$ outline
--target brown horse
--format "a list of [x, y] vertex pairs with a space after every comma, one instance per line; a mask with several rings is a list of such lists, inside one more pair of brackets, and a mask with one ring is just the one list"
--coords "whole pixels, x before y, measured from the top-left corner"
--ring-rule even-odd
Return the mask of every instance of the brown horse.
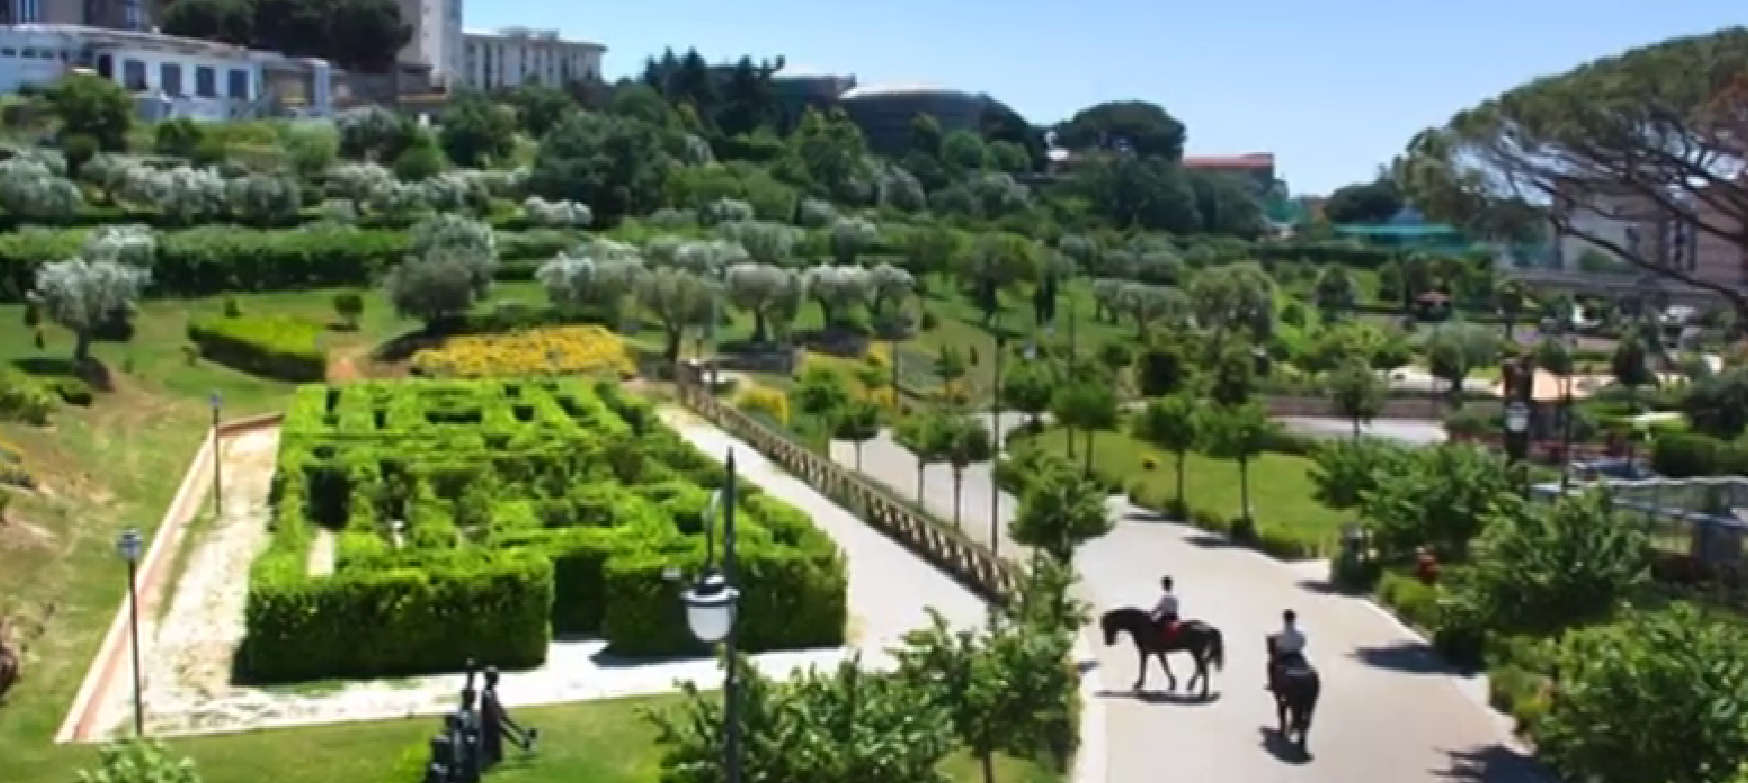
[[1185, 690], [1193, 690], [1198, 679], [1201, 683], [1200, 696], [1205, 699], [1209, 697], [1210, 681], [1209, 666], [1219, 670], [1224, 664], [1223, 641], [1219, 630], [1200, 620], [1183, 621], [1169, 643], [1163, 643], [1157, 628], [1148, 612], [1134, 607], [1126, 607], [1107, 612], [1100, 618], [1107, 645], [1114, 645], [1118, 631], [1128, 632], [1137, 649], [1139, 664], [1139, 676], [1133, 687], [1137, 691], [1143, 690], [1149, 655], [1157, 657], [1169, 680], [1168, 690], [1176, 691], [1176, 679], [1165, 657], [1168, 652], [1188, 651], [1196, 663], [1196, 672], [1185, 685]]

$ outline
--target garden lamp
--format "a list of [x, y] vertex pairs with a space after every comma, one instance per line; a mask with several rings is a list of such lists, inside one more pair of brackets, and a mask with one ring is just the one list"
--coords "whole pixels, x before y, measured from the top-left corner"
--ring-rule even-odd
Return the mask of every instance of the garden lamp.
[[687, 622], [692, 633], [701, 643], [716, 644], [727, 638], [733, 625], [739, 593], [737, 589], [729, 586], [726, 579], [713, 569], [682, 594], [682, 600], [685, 606]]

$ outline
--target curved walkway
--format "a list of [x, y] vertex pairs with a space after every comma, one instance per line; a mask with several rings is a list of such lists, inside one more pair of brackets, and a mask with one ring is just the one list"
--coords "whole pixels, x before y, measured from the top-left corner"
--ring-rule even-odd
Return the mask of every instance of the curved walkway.
[[[1116, 783], [1161, 780], [1336, 783], [1408, 783], [1412, 781], [1482, 781], [1500, 783], [1541, 780], [1511, 738], [1508, 719], [1487, 707], [1485, 677], [1463, 677], [1443, 668], [1421, 639], [1369, 601], [1328, 591], [1325, 562], [1283, 563], [1194, 528], [1168, 522], [1119, 498], [1112, 498], [1112, 513], [1120, 519], [1111, 534], [1082, 546], [1076, 565], [1083, 577], [1079, 593], [1101, 611], [1125, 605], [1151, 605], [1162, 573], [1175, 576], [1187, 616], [1207, 619], [1224, 631], [1228, 667], [1214, 678], [1215, 697], [1206, 703], [1166, 693], [1164, 675], [1154, 664], [1144, 696], [1131, 694], [1137, 663], [1133, 646], [1123, 637], [1113, 646], [1098, 645], [1094, 680], [1106, 727], [1106, 780]], [[1263, 689], [1265, 636], [1277, 628], [1281, 609], [1296, 608], [1310, 641], [1309, 655], [1323, 675], [1324, 694], [1311, 735], [1311, 760], [1299, 759], [1273, 737], [1273, 700]], [[863, 470], [907, 498], [916, 496], [915, 459], [885, 434], [863, 446]], [[990, 483], [987, 463], [966, 468], [963, 516], [967, 532], [982, 542], [990, 539]], [[937, 464], [926, 472], [924, 504], [939, 517], [952, 518], [951, 471]], [[1003, 532], [1015, 506], [1005, 492], [997, 498]], [[833, 443], [834, 459], [852, 465], [855, 451], [848, 443]], [[1181, 686], [1191, 671], [1188, 657], [1172, 660]], [[1021, 550], [1010, 541], [1002, 541], [1004, 554]], [[1002, 424], [1014, 426], [1020, 417], [1007, 415]]]

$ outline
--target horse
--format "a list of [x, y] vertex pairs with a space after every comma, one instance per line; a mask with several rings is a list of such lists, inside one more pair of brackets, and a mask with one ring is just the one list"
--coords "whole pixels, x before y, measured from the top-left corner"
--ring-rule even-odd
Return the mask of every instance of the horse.
[[1275, 669], [1272, 636], [1266, 642], [1270, 656], [1271, 682], [1277, 709], [1278, 732], [1283, 739], [1295, 744], [1301, 754], [1308, 754], [1308, 735], [1312, 717], [1320, 692], [1320, 679], [1316, 670], [1301, 655], [1291, 667]]
[[1126, 607], [1107, 612], [1100, 618], [1107, 646], [1115, 644], [1118, 631], [1127, 631], [1136, 647], [1139, 661], [1139, 676], [1132, 689], [1139, 693], [1144, 687], [1148, 656], [1156, 656], [1169, 679], [1169, 690], [1176, 691], [1176, 679], [1165, 657], [1168, 652], [1188, 651], [1196, 662], [1196, 672], [1185, 685], [1186, 691], [1193, 689], [1197, 680], [1201, 680], [1201, 698], [1208, 699], [1210, 684], [1209, 665], [1218, 670], [1224, 663], [1223, 640], [1219, 630], [1200, 620], [1182, 621], [1169, 645], [1162, 645], [1158, 628], [1148, 612], [1134, 607]]

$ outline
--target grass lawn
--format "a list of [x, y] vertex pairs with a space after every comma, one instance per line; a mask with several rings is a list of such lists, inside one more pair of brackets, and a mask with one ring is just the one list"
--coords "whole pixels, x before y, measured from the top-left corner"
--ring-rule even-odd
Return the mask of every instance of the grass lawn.
[[[427, 755], [427, 743], [441, 725], [437, 717], [424, 717], [177, 739], [167, 743], [177, 752], [192, 756], [205, 780], [220, 783], [272, 780], [276, 783], [414, 783]], [[506, 761], [485, 779], [497, 783], [553, 783], [575, 781], [594, 783], [649, 783], [658, 779], [661, 748], [656, 744], [654, 727], [643, 717], [645, 711], [665, 709], [680, 703], [677, 696], [654, 696], [512, 710], [519, 723], [540, 728], [542, 738], [536, 753], [529, 756], [510, 748]], [[997, 779], [1006, 783], [1046, 783], [1063, 780], [1063, 775], [1043, 765], [998, 756]], [[77, 747], [62, 754], [70, 766], [56, 774], [22, 778], [18, 780], [71, 780], [73, 766], [91, 764], [97, 755], [92, 747]], [[942, 769], [955, 781], [976, 781], [981, 773], [973, 758], [958, 752], [943, 762]]]
[[[1352, 515], [1330, 509], [1314, 500], [1310, 471], [1314, 463], [1308, 458], [1269, 452], [1252, 461], [1249, 468], [1250, 500], [1260, 532], [1281, 534], [1325, 548], [1333, 542], [1342, 523], [1350, 520]], [[1100, 475], [1117, 479], [1134, 493], [1139, 504], [1162, 509], [1175, 493], [1175, 456], [1139, 441], [1124, 432], [1105, 432], [1095, 435], [1094, 464]], [[1190, 453], [1185, 465], [1185, 495], [1190, 508], [1212, 510], [1226, 520], [1237, 516], [1240, 509], [1240, 484], [1236, 462]], [[1039, 436], [1037, 442], [1052, 453], [1066, 454], [1065, 430], [1051, 428]], [[1075, 434], [1076, 465], [1084, 458], [1084, 434]], [[1152, 458], [1158, 466], [1152, 471], [1144, 470], [1143, 459]]]

